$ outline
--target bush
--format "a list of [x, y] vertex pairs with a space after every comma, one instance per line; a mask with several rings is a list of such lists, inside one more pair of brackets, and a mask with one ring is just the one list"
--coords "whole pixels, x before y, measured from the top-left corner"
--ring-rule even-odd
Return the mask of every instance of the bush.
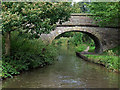
[[[10, 77], [11, 77], [16, 74], [18, 74], [22, 71], [32, 69], [30, 68], [35, 68], [40, 66], [49, 65], [47, 64], [52, 64], [54, 60], [55, 55], [56, 57], [56, 52], [55, 48], [50, 45], [47, 45], [47, 46], [43, 44], [43, 42], [39, 39], [31, 39], [25, 38], [22, 36], [18, 34], [20, 33], [16, 32], [12, 32], [14, 33], [11, 33], [11, 55], [7, 57], [4, 54], [3, 56], [3, 60], [2, 58], [3, 63], [2, 66], [3, 70], [2, 75], [3, 78]], [[3, 41], [4, 43], [4, 40]]]

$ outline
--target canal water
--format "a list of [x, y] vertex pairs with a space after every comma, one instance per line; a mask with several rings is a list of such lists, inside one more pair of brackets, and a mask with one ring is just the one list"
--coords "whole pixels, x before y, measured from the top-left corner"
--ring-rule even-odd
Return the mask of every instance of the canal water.
[[89, 63], [77, 57], [76, 56], [74, 52], [69, 50], [61, 50], [59, 54], [56, 59], [58, 60], [52, 65], [47, 66], [43, 68], [39, 68], [29, 71], [25, 72], [20, 75], [13, 77], [15, 78], [11, 78], [4, 80], [3, 80], [2, 84], [4, 88], [118, 88], [118, 76], [119, 74], [111, 72], [109, 72], [104, 67], [96, 65], [96, 64]]

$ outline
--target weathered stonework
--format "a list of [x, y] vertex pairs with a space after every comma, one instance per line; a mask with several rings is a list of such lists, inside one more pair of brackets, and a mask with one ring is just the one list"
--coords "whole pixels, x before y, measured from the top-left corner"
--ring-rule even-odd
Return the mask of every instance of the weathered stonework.
[[81, 15], [77, 14], [76, 16], [75, 14], [71, 16], [70, 21], [68, 21], [64, 23], [61, 25], [58, 24], [55, 30], [50, 32], [49, 34], [42, 34], [41, 36], [42, 40], [46, 42], [47, 43], [51, 43], [55, 38], [56, 37], [61, 34], [67, 32], [73, 31], [86, 33], [87, 34], [94, 40], [96, 48], [95, 47], [95, 52], [98, 53], [102, 53], [102, 52], [112, 48], [116, 46], [117, 44], [118, 46], [118, 28], [107, 28], [109, 27], [105, 28], [99, 27], [96, 25], [95, 25], [93, 20], [89, 17], [85, 15]]

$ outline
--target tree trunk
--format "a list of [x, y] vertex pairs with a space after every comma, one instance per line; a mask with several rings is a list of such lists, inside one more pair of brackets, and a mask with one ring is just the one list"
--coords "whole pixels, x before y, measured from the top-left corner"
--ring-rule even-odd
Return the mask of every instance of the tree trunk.
[[10, 55], [10, 32], [6, 32], [5, 35], [5, 55]]

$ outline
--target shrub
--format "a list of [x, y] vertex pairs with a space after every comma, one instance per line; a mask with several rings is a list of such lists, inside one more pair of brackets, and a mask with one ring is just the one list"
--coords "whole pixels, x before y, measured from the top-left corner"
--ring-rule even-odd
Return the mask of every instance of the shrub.
[[3, 62], [2, 67], [3, 68], [2, 77], [4, 78], [8, 77], [12, 77], [12, 75], [18, 74], [22, 71], [32, 69], [30, 68], [35, 68], [40, 66], [49, 65], [47, 64], [52, 64], [54, 60], [54, 58], [56, 55], [56, 51], [54, 47], [51, 46], [53, 45], [47, 45], [47, 46], [43, 44], [43, 42], [39, 39], [29, 39], [24, 37], [18, 34], [20, 33], [17, 32], [12, 32], [11, 35], [11, 55], [7, 57], [3, 55], [3, 60], [2, 58]]

